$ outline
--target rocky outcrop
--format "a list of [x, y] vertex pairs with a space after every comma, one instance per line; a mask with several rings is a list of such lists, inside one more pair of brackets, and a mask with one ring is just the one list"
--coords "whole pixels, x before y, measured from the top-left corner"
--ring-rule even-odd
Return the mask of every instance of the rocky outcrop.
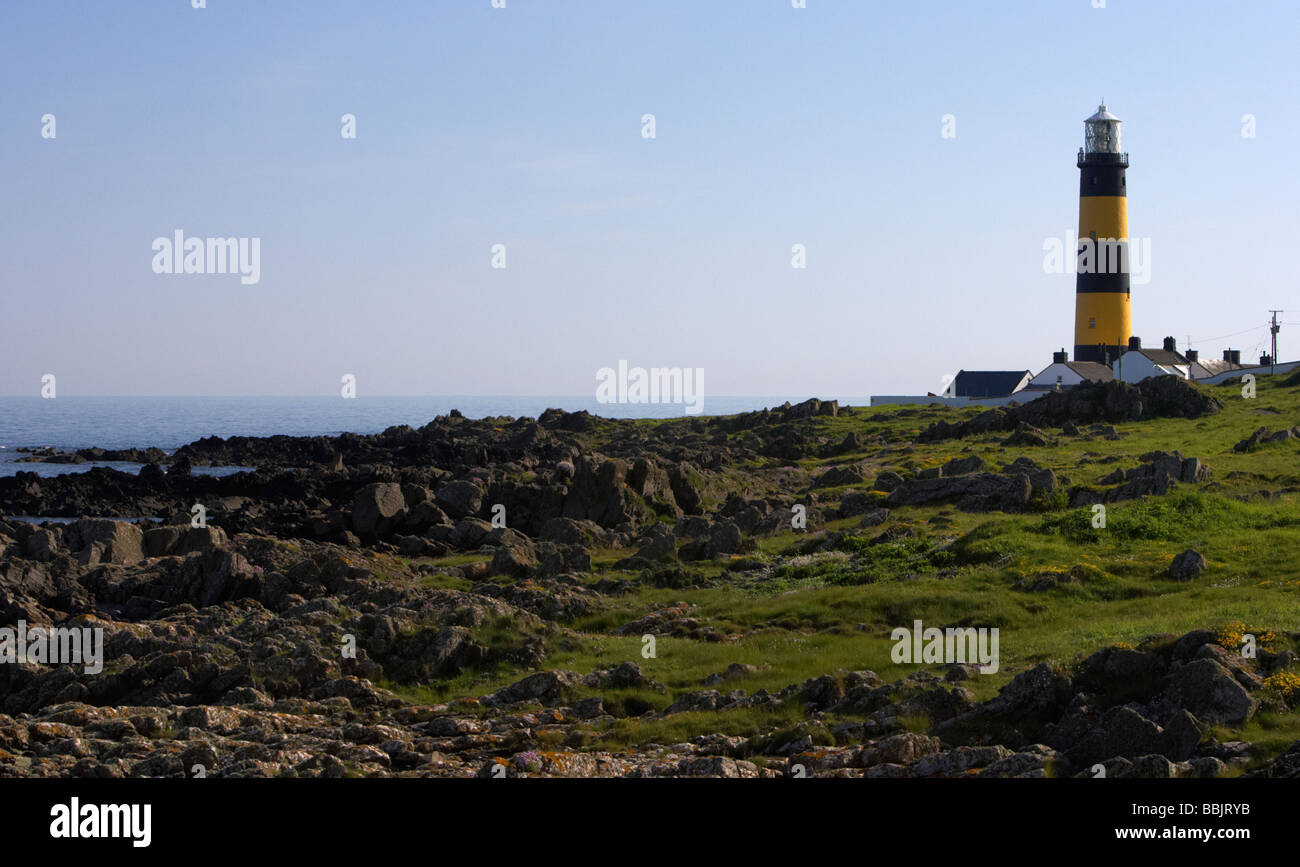
[[1300, 426], [1274, 431], [1267, 427], [1261, 427], [1254, 431], [1251, 435], [1235, 444], [1233, 448], [1233, 452], [1242, 453], [1254, 451], [1262, 445], [1290, 441], [1300, 438]]
[[950, 502], [967, 511], [977, 512], [998, 510], [1009, 511], [1023, 511], [1029, 509], [1034, 499], [1049, 494], [1057, 488], [1057, 479], [1052, 470], [1017, 466], [1004, 473], [981, 472], [964, 475], [921, 478], [905, 481], [891, 492], [885, 502], [891, 508], [919, 505], [937, 502]]
[[1179, 452], [1155, 451], [1139, 456], [1140, 465], [1127, 469], [1119, 468], [1099, 478], [1097, 484], [1115, 487], [1102, 491], [1082, 487], [1071, 490], [1071, 505], [1089, 505], [1100, 502], [1116, 502], [1150, 496], [1161, 496], [1172, 492], [1180, 483], [1187, 484], [1204, 483], [1212, 478], [1212, 470], [1208, 465], [1194, 457], [1185, 457]]
[[[468, 420], [457, 414], [364, 437], [209, 439], [148, 463], [137, 475], [100, 469], [74, 477], [0, 479], [0, 508], [74, 517], [67, 525], [0, 520], [0, 622], [103, 628], [104, 669], [21, 661], [0, 665], [0, 776], [133, 777], [186, 775], [198, 764], [212, 777], [274, 776], [981, 777], [1111, 777], [1296, 776], [1295, 749], [1266, 762], [1272, 743], [1238, 741], [1253, 719], [1293, 713], [1293, 635], [1259, 634], [1258, 658], [1243, 658], [1230, 635], [1199, 630], [1037, 663], [1044, 648], [1020, 647], [1005, 658], [1000, 690], [990, 698], [975, 664], [924, 664], [906, 674], [814, 667], [827, 634], [883, 645], [886, 627], [936, 603], [956, 624], [996, 624], [1009, 611], [1023, 624], [1062, 604], [1197, 591], [1198, 586], [1148, 580], [1193, 539], [1232, 580], [1228, 549], [1195, 533], [1167, 550], [1143, 546], [1129, 566], [1094, 566], [1092, 540], [1060, 568], [1042, 563], [1037, 519], [958, 516], [949, 509], [1061, 512], [1063, 477], [1027, 458], [998, 462], [999, 439], [1029, 451], [1048, 428], [1010, 406], [970, 420], [988, 439], [927, 452], [915, 447], [914, 432], [946, 409], [898, 408], [905, 425], [845, 431], [844, 407], [812, 402], [739, 416], [631, 424], [553, 410], [533, 419]], [[1204, 463], [1177, 453], [1150, 452], [1106, 481], [1137, 496], [1210, 479]], [[1211, 573], [1199, 552], [1183, 551], [1162, 574], [1187, 582]], [[1134, 433], [1066, 419], [1061, 435], [1111, 441]], [[261, 468], [218, 479], [195, 471], [215, 460], [239, 460]], [[1175, 385], [1138, 396], [1163, 413], [1181, 398]], [[1137, 412], [1124, 388], [1098, 419]], [[870, 607], [856, 584], [897, 582]], [[957, 602], [970, 587], [1001, 595], [964, 610]], [[81, 517], [87, 514], [151, 515], [139, 524]], [[208, 526], [190, 526], [192, 505], [204, 505]], [[1019, 528], [1007, 539], [986, 531], [1004, 522]], [[1246, 587], [1266, 601], [1285, 587]]]
[[1077, 424], [1110, 423], [1169, 417], [1196, 418], [1217, 412], [1223, 407], [1222, 402], [1185, 380], [1172, 376], [1151, 377], [1135, 385], [1116, 380], [1109, 382], [1086, 382], [1065, 391], [1049, 393], [1019, 406], [992, 409], [965, 422], [956, 423], [942, 421], [934, 423], [918, 436], [921, 442], [935, 442], [952, 438], [1015, 430], [1021, 423], [1036, 428], [1061, 427], [1068, 422]]

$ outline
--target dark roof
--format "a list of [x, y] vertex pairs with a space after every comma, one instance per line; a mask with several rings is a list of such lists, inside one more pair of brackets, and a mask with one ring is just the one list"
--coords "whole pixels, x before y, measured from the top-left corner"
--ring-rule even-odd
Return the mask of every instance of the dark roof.
[[1107, 382], [1113, 380], [1113, 371], [1109, 366], [1096, 362], [1079, 362], [1065, 362], [1066, 366], [1086, 380]]
[[1030, 371], [969, 371], [961, 370], [957, 375], [953, 385], [954, 396], [978, 398], [1007, 396], [1013, 393]]
[[1138, 350], [1132, 350], [1139, 352], [1153, 362], [1159, 365], [1184, 365], [1188, 364], [1187, 358], [1178, 353], [1160, 349], [1155, 349], [1143, 348]]
[[1235, 363], [1212, 358], [1210, 359], [1201, 359], [1192, 363], [1201, 367], [1210, 375], [1214, 375], [1231, 370], [1242, 369], [1242, 365]]

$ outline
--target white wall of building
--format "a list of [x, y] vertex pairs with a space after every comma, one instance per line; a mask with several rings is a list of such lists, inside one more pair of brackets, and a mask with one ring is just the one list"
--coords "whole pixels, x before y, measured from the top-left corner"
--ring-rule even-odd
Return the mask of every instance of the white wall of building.
[[1243, 375], [1248, 373], [1256, 376], [1269, 375], [1274, 372], [1281, 374], [1288, 373], [1300, 366], [1300, 361], [1280, 362], [1274, 366], [1255, 367], [1246, 367], [1236, 370], [1229, 371], [1206, 378], [1197, 380], [1198, 384], [1215, 385], [1231, 379], [1239, 380]]
[[1052, 392], [1046, 391], [1022, 391], [1013, 395], [993, 398], [946, 397], [930, 395], [887, 395], [870, 397], [870, 406], [891, 405], [926, 405], [936, 403], [955, 408], [968, 407], [994, 407], [1005, 406], [1013, 402], [1022, 404]]
[[1064, 387], [1076, 385], [1084, 381], [1083, 377], [1064, 363], [1054, 363], [1031, 379], [1030, 386], [1052, 387], [1059, 382]]
[[1188, 365], [1158, 365], [1152, 361], [1139, 351], [1131, 351], [1124, 353], [1113, 368], [1116, 378], [1128, 383], [1136, 383], [1153, 376], [1174, 375], [1185, 379], [1189, 376]]

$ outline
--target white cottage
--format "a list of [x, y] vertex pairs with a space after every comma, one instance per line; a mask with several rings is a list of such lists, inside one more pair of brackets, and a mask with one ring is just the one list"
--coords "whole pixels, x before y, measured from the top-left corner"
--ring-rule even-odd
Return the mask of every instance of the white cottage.
[[1028, 388], [1037, 389], [1049, 389], [1064, 388], [1080, 384], [1085, 381], [1112, 381], [1114, 372], [1107, 365], [1096, 362], [1069, 362], [1067, 351], [1063, 350], [1053, 353], [1053, 363], [1031, 378]]
[[1186, 380], [1190, 377], [1191, 367], [1189, 360], [1177, 352], [1174, 338], [1166, 336], [1162, 350], [1143, 348], [1139, 337], [1130, 337], [1128, 350], [1116, 362], [1114, 366], [1115, 378], [1128, 383], [1136, 383], [1154, 376], [1177, 376]]

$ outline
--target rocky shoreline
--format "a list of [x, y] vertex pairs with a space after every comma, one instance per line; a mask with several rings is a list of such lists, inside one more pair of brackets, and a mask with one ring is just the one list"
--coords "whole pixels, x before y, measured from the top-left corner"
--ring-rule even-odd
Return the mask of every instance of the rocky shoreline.
[[[1031, 424], [1023, 408], [901, 436], [880, 423], [919, 415], [917, 408], [873, 414], [846, 434], [828, 434], [825, 422], [862, 412], [817, 400], [737, 416], [640, 424], [552, 410], [537, 418], [469, 420], [456, 414], [370, 436], [202, 439], [176, 450], [77, 451], [79, 460], [142, 460], [138, 476], [103, 468], [50, 478], [24, 473], [0, 480], [0, 623], [103, 629], [104, 671], [20, 661], [0, 666], [0, 776], [154, 777], [535, 776], [1197, 777], [1300, 777], [1300, 741], [1265, 765], [1254, 760], [1251, 743], [1213, 738], [1210, 727], [1241, 727], [1262, 708], [1287, 711], [1269, 685], [1295, 660], [1291, 649], [1265, 649], [1248, 661], [1208, 629], [1150, 636], [1139, 645], [1085, 648], [1069, 671], [1043, 662], [1019, 670], [992, 698], [977, 699], [971, 665], [938, 663], [897, 678], [836, 667], [773, 689], [742, 689], [760, 668], [737, 661], [693, 684], [657, 682], [641, 658], [576, 672], [550, 662], [606, 636], [729, 645], [746, 637], [664, 592], [721, 586], [855, 545], [891, 545], [916, 533], [898, 514], [925, 507], [1020, 514], [1164, 495], [1178, 486], [1209, 484], [1213, 470], [1199, 458], [1155, 451], [1095, 482], [1077, 483], [1028, 457], [999, 462], [996, 449], [925, 468], [906, 468], [922, 443], [986, 433], [1030, 448], [1061, 439], [1084, 443], [1122, 437], [1125, 419], [1206, 416], [1218, 408], [1199, 392], [1149, 394], [1117, 384], [1075, 390], [1061, 408], [1037, 407], [1034, 421], [1062, 426], [1059, 434]], [[694, 733], [676, 742], [604, 745], [610, 731], [636, 724], [676, 733], [683, 719]], [[785, 714], [783, 722], [733, 736], [726, 720], [755, 713]], [[763, 545], [806, 520], [807, 539], [774, 555]], [[191, 474], [195, 465], [253, 465], [259, 469], [219, 478]], [[111, 514], [157, 519], [156, 526], [84, 517]], [[73, 522], [33, 524], [2, 515], [64, 516]], [[635, 614], [601, 620], [649, 593]], [[478, 674], [507, 681], [480, 693]]]

